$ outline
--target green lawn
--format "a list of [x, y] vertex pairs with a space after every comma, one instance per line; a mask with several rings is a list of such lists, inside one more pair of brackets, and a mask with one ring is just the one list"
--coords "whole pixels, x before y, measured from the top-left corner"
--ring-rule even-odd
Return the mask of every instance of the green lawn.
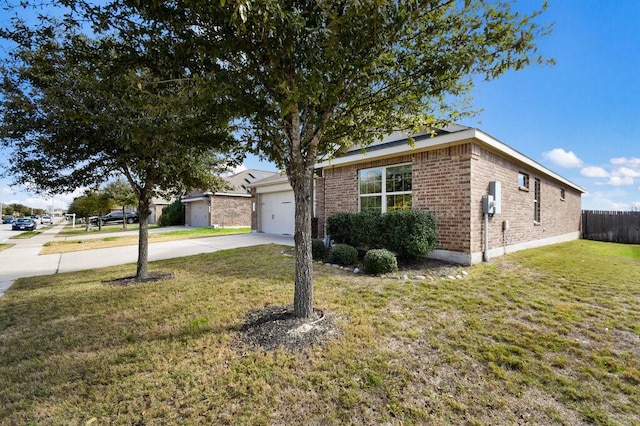
[[254, 308], [291, 303], [293, 296], [293, 259], [276, 246], [254, 247], [153, 263], [151, 270], [175, 273], [172, 280], [124, 287], [106, 285], [101, 282], [132, 274], [136, 265], [19, 280], [0, 301], [0, 424], [276, 424], [280, 425], [519, 424], [569, 425], [592, 424], [640, 425], [640, 246], [578, 241], [515, 253], [468, 269], [469, 276], [461, 280], [405, 281], [358, 275], [317, 264], [314, 285], [316, 306], [335, 316], [341, 333], [304, 353], [268, 352], [243, 346], [237, 337], [246, 313]]

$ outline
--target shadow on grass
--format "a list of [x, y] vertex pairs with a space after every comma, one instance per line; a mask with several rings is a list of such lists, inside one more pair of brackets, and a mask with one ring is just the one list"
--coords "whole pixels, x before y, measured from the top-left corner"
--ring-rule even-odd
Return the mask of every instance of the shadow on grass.
[[[237, 330], [243, 325], [241, 319], [247, 309], [264, 303], [264, 295], [271, 288], [282, 286], [282, 283], [292, 283], [293, 273], [292, 258], [273, 256], [282, 249], [274, 244], [246, 249], [239, 249], [151, 263], [152, 274], [173, 274], [174, 278], [132, 285], [112, 285], [130, 276], [135, 265], [127, 265], [96, 270], [36, 277], [18, 280], [2, 300], [3, 308], [0, 318], [0, 327], [4, 332], [4, 345], [15, 349], [12, 356], [24, 360], [57, 354], [61, 351], [84, 352], [93, 350], [102, 346], [113, 347], [159, 340], [164, 341], [196, 339], [207, 333], [224, 334]], [[227, 300], [239, 299], [238, 305], [229, 306]], [[215, 314], [215, 320], [201, 320]], [[8, 358], [1, 362], [11, 363]]]

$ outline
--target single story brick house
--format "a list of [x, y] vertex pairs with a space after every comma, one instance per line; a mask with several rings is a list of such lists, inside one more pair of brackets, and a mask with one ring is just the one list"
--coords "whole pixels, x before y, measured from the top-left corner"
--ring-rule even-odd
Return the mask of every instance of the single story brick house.
[[[417, 134], [411, 147], [405, 134], [394, 134], [365, 149], [354, 148], [337, 158], [317, 164], [322, 176], [316, 180], [316, 197], [319, 227], [331, 215], [338, 212], [379, 211], [408, 208], [430, 212], [436, 217], [439, 242], [431, 257], [463, 264], [473, 264], [481, 262], [484, 256], [492, 257], [523, 249], [580, 238], [581, 197], [585, 190], [510, 147], [478, 129], [457, 125], [452, 125], [433, 134]], [[483, 197], [493, 193], [495, 203], [487, 219], [488, 227], [484, 227]]]
[[229, 190], [219, 192], [203, 191], [194, 191], [180, 199], [185, 205], [185, 225], [195, 227], [249, 227], [251, 223], [252, 197], [249, 185], [254, 182], [276, 174], [273, 172], [248, 169], [225, 178], [230, 188]]
[[[366, 148], [354, 147], [339, 157], [316, 164], [314, 211], [318, 226], [317, 234], [323, 237], [326, 218], [340, 212], [377, 211], [382, 213], [396, 209], [410, 209], [428, 211], [436, 217], [439, 240], [437, 248], [430, 257], [462, 264], [474, 264], [488, 258], [523, 249], [576, 239], [580, 238], [581, 197], [585, 190], [526, 156], [478, 129], [456, 125], [432, 133], [413, 135], [413, 144], [409, 146], [406, 134], [394, 133]], [[254, 218], [253, 229], [260, 232], [260, 208], [266, 208], [256, 202], [258, 211]], [[492, 195], [493, 201], [485, 218], [482, 199], [491, 200], [487, 195]]]

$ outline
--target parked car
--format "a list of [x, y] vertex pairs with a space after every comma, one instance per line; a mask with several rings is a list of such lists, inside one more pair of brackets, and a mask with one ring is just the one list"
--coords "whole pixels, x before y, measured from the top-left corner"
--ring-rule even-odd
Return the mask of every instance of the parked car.
[[[103, 224], [110, 223], [114, 223], [123, 222], [123, 216], [122, 211], [115, 211], [117, 212], [112, 212], [106, 215], [101, 218]], [[126, 212], [126, 223], [130, 224], [139, 222], [139, 218], [137, 212]], [[98, 219], [100, 219], [96, 217], [90, 219], [92, 225], [98, 225]]]
[[4, 216], [3, 219], [2, 223], [5, 224], [9, 224], [13, 223], [14, 219], [14, 217], [12, 216]]
[[23, 230], [32, 231], [36, 229], [37, 228], [37, 224], [36, 223], [33, 219], [29, 218], [17, 218], [12, 224], [12, 230]]
[[52, 220], [51, 216], [45, 215], [41, 217], [40, 222], [42, 224], [52, 224]]

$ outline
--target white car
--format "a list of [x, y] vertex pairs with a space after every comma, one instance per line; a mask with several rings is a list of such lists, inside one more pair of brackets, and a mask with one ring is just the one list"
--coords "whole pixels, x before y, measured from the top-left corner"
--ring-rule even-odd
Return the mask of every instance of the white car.
[[52, 218], [50, 216], [46, 215], [45, 215], [40, 218], [41, 225], [42, 224], [52, 224]]

